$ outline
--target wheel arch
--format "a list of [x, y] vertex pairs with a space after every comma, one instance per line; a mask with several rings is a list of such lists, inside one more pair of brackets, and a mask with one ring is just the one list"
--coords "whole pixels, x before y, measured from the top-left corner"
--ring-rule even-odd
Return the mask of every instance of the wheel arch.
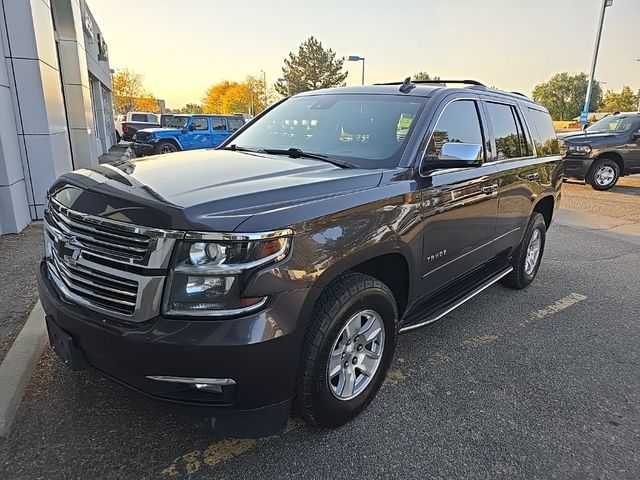
[[606, 151], [601, 153], [596, 156], [590, 170], [594, 168], [595, 161], [603, 159], [608, 159], [614, 161], [618, 166], [620, 170], [621, 177], [624, 173], [624, 161], [623, 157], [620, 153], [613, 151]]
[[550, 227], [553, 217], [554, 210], [555, 206], [555, 200], [553, 195], [547, 195], [538, 199], [533, 208], [532, 215], [537, 212], [541, 214], [544, 218], [547, 229]]
[[159, 145], [164, 142], [167, 142], [173, 144], [180, 151], [184, 150], [183, 149], [179, 141], [176, 139], [172, 137], [162, 137], [164, 138], [159, 138], [157, 145]]

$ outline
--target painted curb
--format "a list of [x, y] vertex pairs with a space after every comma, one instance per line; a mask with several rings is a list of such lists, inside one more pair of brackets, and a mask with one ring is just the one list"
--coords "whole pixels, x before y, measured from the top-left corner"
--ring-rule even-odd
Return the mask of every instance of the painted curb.
[[28, 383], [37, 365], [41, 354], [48, 339], [44, 317], [45, 315], [39, 300], [34, 307], [3, 361], [0, 365], [0, 437], [8, 437], [14, 419]]

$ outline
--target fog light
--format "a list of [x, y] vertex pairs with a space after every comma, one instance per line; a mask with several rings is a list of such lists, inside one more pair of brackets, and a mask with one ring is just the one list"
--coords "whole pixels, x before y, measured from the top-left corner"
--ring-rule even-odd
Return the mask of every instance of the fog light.
[[217, 384], [195, 383], [197, 384], [193, 384], [194, 388], [200, 391], [202, 391], [212, 393], [222, 393], [222, 386], [218, 384]]

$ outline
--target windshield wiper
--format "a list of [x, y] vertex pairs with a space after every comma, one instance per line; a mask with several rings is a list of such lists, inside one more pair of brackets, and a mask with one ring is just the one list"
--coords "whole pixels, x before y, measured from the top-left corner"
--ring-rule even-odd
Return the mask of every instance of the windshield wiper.
[[339, 161], [324, 155], [304, 151], [298, 148], [292, 148], [286, 149], [263, 149], [259, 151], [269, 154], [280, 155], [287, 155], [292, 158], [307, 158], [314, 159], [326, 162], [342, 168], [358, 168], [354, 165], [346, 162]]
[[236, 144], [232, 144], [227, 146], [218, 148], [222, 150], [227, 150], [245, 152], [260, 152], [263, 150], [249, 148], [240, 146], [237, 146]]

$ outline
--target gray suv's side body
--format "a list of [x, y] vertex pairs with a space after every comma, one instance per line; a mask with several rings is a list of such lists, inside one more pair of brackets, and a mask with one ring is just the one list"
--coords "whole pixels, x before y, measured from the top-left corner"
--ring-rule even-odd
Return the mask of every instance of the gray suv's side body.
[[[561, 155], [547, 148], [532, 116], [548, 114], [544, 108], [521, 96], [482, 88], [439, 88], [418, 86], [406, 94], [425, 104], [412, 126], [397, 166], [381, 168], [344, 168], [306, 158], [275, 157], [267, 152], [234, 151], [231, 145], [270, 111], [254, 119], [215, 151], [193, 151], [70, 173], [60, 178], [49, 190], [50, 206], [45, 225], [50, 243], [39, 273], [40, 295], [52, 329], [67, 342], [64, 348], [79, 351], [87, 364], [150, 396], [184, 404], [205, 406], [217, 429], [242, 435], [263, 435], [283, 428], [295, 391], [303, 411], [315, 397], [307, 388], [328, 381], [307, 376], [307, 370], [323, 372], [308, 356], [325, 341], [309, 337], [342, 325], [337, 319], [322, 323], [326, 311], [351, 316], [350, 301], [362, 295], [383, 311], [389, 354], [384, 351], [384, 359], [365, 399], [326, 397], [351, 413], [335, 414], [335, 422], [322, 420], [322, 414], [302, 414], [311, 423], [339, 426], [365, 407], [377, 390], [390, 363], [397, 331], [429, 323], [520, 266], [515, 264], [525, 252], [532, 229], [548, 227], [559, 202], [562, 179]], [[140, 276], [173, 274], [157, 268], [148, 271], [144, 259], [120, 267], [95, 245], [82, 243], [87, 225], [113, 236], [125, 225], [153, 226], [155, 236], [170, 232], [177, 245], [191, 238], [225, 238], [231, 241], [287, 235], [291, 240], [286, 256], [250, 272], [241, 282], [242, 298], [266, 298], [260, 309], [220, 318], [179, 317], [158, 308], [145, 318], [130, 320], [120, 314], [107, 315], [69, 299], [53, 282], [60, 260], [64, 270], [82, 269], [83, 275], [104, 268], [115, 279], [120, 268]], [[481, 144], [481, 160], [468, 168], [435, 168], [428, 161], [444, 141]], [[314, 91], [293, 97], [352, 94], [405, 96], [396, 85]], [[68, 228], [83, 227], [73, 264], [65, 264], [69, 241], [57, 228], [67, 208], [72, 218]], [[192, 388], [188, 378], [221, 380], [219, 396]], [[168, 292], [162, 283], [148, 297], [166, 300]], [[459, 126], [456, 114], [469, 124], [458, 132], [445, 130]], [[162, 265], [176, 263], [178, 245]], [[344, 351], [357, 363], [361, 351]], [[543, 217], [542, 227], [531, 221]], [[541, 249], [531, 279], [536, 275]], [[338, 294], [344, 286], [351, 294]]]

